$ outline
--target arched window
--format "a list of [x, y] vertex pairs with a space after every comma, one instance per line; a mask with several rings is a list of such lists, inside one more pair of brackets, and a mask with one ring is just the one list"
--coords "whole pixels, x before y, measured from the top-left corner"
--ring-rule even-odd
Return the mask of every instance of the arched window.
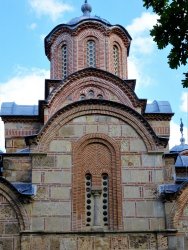
[[94, 40], [88, 40], [87, 43], [87, 66], [90, 67], [96, 67], [96, 45]]
[[62, 48], [62, 77], [63, 79], [66, 78], [67, 74], [67, 45], [63, 45]]
[[86, 98], [85, 94], [81, 94], [80, 96], [80, 100], [85, 100]]
[[94, 91], [93, 90], [89, 90], [88, 94], [89, 98], [94, 98]]
[[119, 74], [119, 49], [117, 45], [114, 45], [113, 48], [113, 53], [114, 67], [114, 74], [118, 76]]
[[95, 135], [91, 138], [92, 134], [88, 134], [77, 143], [75, 145], [73, 155], [74, 153], [74, 162], [72, 194], [73, 200], [73, 230], [97, 230], [103, 228], [106, 230], [122, 229], [122, 194], [121, 185], [119, 185], [119, 181], [121, 178], [120, 164], [118, 164], [120, 157], [120, 153], [118, 145], [112, 141], [108, 142], [105, 134], [100, 137], [95, 137]]
[[103, 95], [102, 94], [98, 94], [97, 98], [102, 100], [103, 99]]

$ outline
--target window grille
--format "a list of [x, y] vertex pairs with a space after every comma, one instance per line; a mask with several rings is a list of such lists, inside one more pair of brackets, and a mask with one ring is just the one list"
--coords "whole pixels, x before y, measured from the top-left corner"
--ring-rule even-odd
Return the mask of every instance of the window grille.
[[104, 226], [108, 226], [108, 195], [109, 183], [108, 176], [107, 174], [103, 174], [102, 177], [102, 203], [103, 219], [103, 224]]
[[113, 47], [113, 52], [114, 66], [114, 74], [118, 76], [119, 74], [119, 50], [117, 46], [115, 44]]
[[90, 39], [87, 43], [87, 66], [90, 67], [96, 67], [96, 48], [95, 41], [91, 40]]
[[67, 74], [67, 45], [63, 45], [62, 50], [62, 77], [63, 79], [66, 78]]
[[91, 203], [93, 203], [91, 195], [92, 182], [92, 178], [90, 174], [87, 174], [85, 177], [85, 196], [86, 204], [85, 202], [86, 208], [86, 226], [91, 226], [93, 222], [92, 221], [92, 210], [93, 204]]

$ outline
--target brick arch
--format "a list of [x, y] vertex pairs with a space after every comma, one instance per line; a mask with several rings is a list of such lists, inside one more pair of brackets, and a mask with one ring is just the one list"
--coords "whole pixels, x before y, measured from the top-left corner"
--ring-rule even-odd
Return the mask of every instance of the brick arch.
[[111, 138], [106, 135], [102, 134], [89, 134], [84, 136], [76, 142], [74, 143], [73, 150], [73, 197], [73, 222], [72, 226], [73, 230], [83, 230], [85, 226], [85, 181], [84, 176], [88, 173], [92, 174], [93, 184], [94, 187], [101, 187], [101, 177], [103, 173], [108, 174], [109, 178], [109, 230], [118, 230], [122, 229], [122, 205], [121, 207], [122, 202], [121, 177], [120, 152], [120, 146]]
[[178, 198], [176, 202], [176, 204], [175, 209], [176, 207], [174, 214], [171, 216], [174, 229], [175, 228], [179, 227], [178, 226], [179, 221], [182, 214], [186, 206], [187, 204], [188, 206], [188, 186], [186, 186], [186, 187]]
[[[123, 81], [123, 80], [116, 76], [108, 72], [104, 71], [100, 69], [92, 68], [87, 68], [85, 69], [84, 69], [74, 73], [63, 81], [63, 84], [61, 84], [52, 91], [48, 97], [47, 101], [47, 105], [49, 108], [53, 105], [55, 108], [55, 102], [58, 102], [55, 100], [59, 100], [59, 95], [63, 96], [61, 92], [65, 92], [63, 94], [67, 97], [67, 92], [73, 91], [74, 84], [75, 82], [77, 86], [83, 82], [90, 81], [95, 82], [99, 84], [100, 82], [101, 87], [106, 87], [108, 86], [118, 97], [121, 101], [119, 102], [124, 103], [122, 100], [125, 98], [127, 99], [125, 100], [129, 100], [129, 104], [125, 104], [129, 106], [131, 102], [132, 107], [139, 108], [141, 108], [144, 113], [146, 102], [147, 101], [138, 99], [138, 98], [133, 89]], [[64, 91], [66, 88], [66, 92]]]
[[92, 40], [95, 41], [96, 49], [96, 67], [98, 68], [105, 69], [105, 55], [104, 57], [105, 49], [105, 37], [103, 33], [99, 30], [91, 29], [85, 29], [80, 32], [77, 37], [77, 41], [78, 41], [76, 49], [77, 53], [76, 55], [78, 59], [79, 63], [78, 65], [77, 63], [77, 70], [80, 70], [84, 68], [87, 68], [86, 57], [86, 51], [87, 47], [86, 44], [88, 40]]
[[108, 101], [91, 100], [91, 102], [86, 100], [69, 105], [65, 107], [56, 113], [45, 125], [40, 133], [35, 140], [38, 145], [32, 150], [35, 151], [42, 152], [46, 152], [48, 149], [50, 141], [55, 137], [59, 128], [74, 119], [81, 116], [97, 114], [100, 115], [107, 115], [119, 119], [128, 124], [135, 129], [140, 136], [143, 140], [148, 151], [149, 150], [155, 150], [158, 148], [163, 148], [166, 144], [166, 140], [163, 140], [157, 137], [155, 133], [149, 124], [141, 115], [130, 108], [126, 106], [112, 102]]
[[118, 101], [119, 102], [124, 104], [132, 108], [136, 108], [141, 106], [143, 104], [139, 102], [139, 101], [137, 97], [133, 92], [134, 91], [127, 86], [126, 86], [124, 82], [118, 78], [114, 79], [114, 77], [104, 78], [103, 71], [99, 71], [99, 75], [94, 76], [89, 74], [87, 74], [88, 69], [84, 69], [86, 70], [81, 71], [78, 78], [69, 79], [65, 80], [64, 84], [61, 85], [50, 94], [47, 100], [48, 104], [49, 111], [48, 112], [50, 117], [56, 112], [64, 106], [67, 105], [67, 101], [72, 94], [72, 100], [70, 100], [70, 103], [76, 101], [76, 97], [78, 97], [74, 94], [81, 90], [88, 85], [94, 84], [97, 88], [102, 89], [106, 94], [111, 93], [115, 96]]
[[86, 91], [89, 87], [100, 90], [103, 94], [104, 98], [108, 100], [110, 96], [114, 96], [118, 102], [122, 103], [132, 108], [133, 108], [133, 103], [132, 105], [131, 101], [121, 89], [117, 88], [117, 86], [113, 83], [106, 81], [101, 81], [100, 79], [92, 77], [86, 77], [88, 78], [78, 80], [69, 84], [64, 85], [64, 86], [61, 92], [59, 92], [59, 93], [54, 100], [50, 105], [49, 110], [49, 117], [50, 117], [56, 112], [60, 109], [67, 104], [67, 100], [70, 95], [71, 95], [72, 101], [69, 103], [73, 102], [78, 101], [80, 93], [84, 92], [84, 88]]
[[57, 37], [52, 46], [51, 51], [51, 78], [54, 79], [62, 79], [62, 73], [61, 75], [62, 69], [61, 71], [62, 63], [62, 58], [61, 49], [63, 45], [66, 45], [67, 47], [67, 52], [68, 58], [67, 62], [68, 68], [68, 74], [69, 76], [72, 72], [73, 74], [73, 36], [72, 38], [70, 34], [64, 33], [66, 34], [62, 34], [58, 37]]
[[14, 191], [13, 192], [10, 186], [11, 184], [7, 183], [9, 182], [5, 180], [0, 180], [0, 195], [5, 198], [10, 205], [10, 206], [16, 214], [18, 221], [20, 229], [20, 231], [28, 230], [29, 229], [29, 225], [28, 218], [27, 214], [23, 206], [19, 200], [17, 195], [16, 195]]
[[113, 46], [116, 45], [118, 47], [119, 51], [119, 77], [123, 79], [127, 79], [128, 78], [127, 73], [127, 46], [126, 48], [121, 38], [117, 35], [113, 33], [110, 36], [109, 41], [110, 39], [110, 46], [109, 50], [110, 60], [109, 59], [110, 67], [110, 72], [114, 73], [114, 67], [113, 62], [114, 64], [113, 51]]

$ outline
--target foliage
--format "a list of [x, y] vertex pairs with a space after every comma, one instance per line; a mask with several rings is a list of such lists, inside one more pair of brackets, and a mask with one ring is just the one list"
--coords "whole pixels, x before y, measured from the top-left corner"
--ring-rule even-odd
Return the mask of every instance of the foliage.
[[[171, 69], [176, 69], [182, 65], [186, 65], [188, 60], [188, 0], [143, 0], [144, 4], [146, 8], [152, 7], [153, 11], [159, 16], [157, 24], [153, 28], [150, 33], [157, 45], [160, 50], [164, 48], [168, 45], [172, 45], [171, 50], [168, 56], [168, 63]], [[188, 72], [184, 73], [185, 77], [182, 81], [183, 87], [188, 87]]]

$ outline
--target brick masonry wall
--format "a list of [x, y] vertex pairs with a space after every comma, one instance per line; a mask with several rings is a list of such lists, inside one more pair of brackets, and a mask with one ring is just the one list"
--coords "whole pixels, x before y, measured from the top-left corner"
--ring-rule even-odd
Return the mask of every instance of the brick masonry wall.
[[149, 121], [150, 124], [153, 128], [155, 132], [158, 136], [162, 136], [169, 137], [170, 135], [170, 122], [168, 121]]
[[20, 156], [14, 157], [6, 157], [5, 155], [3, 162], [3, 175], [8, 181], [13, 182], [25, 182], [30, 183], [31, 181], [32, 170], [31, 167], [31, 161], [30, 157], [25, 156], [19, 157]]
[[[89, 115], [76, 118], [64, 126], [60, 126], [56, 133], [55, 137], [53, 136], [49, 145], [47, 156], [33, 156], [32, 169], [32, 182], [38, 185], [38, 189], [37, 196], [32, 206], [32, 226], [33, 230], [47, 230], [68, 231], [72, 229], [74, 219], [72, 207], [75, 199], [74, 192], [72, 188], [74, 177], [73, 147], [74, 143], [84, 136], [92, 134], [92, 136], [100, 134], [112, 138], [119, 147], [121, 154], [120, 160], [121, 172], [121, 178], [118, 182], [119, 187], [122, 187], [122, 191], [121, 202], [117, 204], [123, 208], [120, 217], [124, 230], [157, 230], [165, 228], [163, 206], [156, 198], [155, 194], [157, 185], [164, 182], [163, 170], [162, 153], [148, 153], [145, 145], [142, 139], [131, 126], [116, 118], [100, 115]], [[83, 197], [80, 202], [85, 202]]]
[[67, 82], [61, 87], [61, 91], [58, 91], [55, 98], [49, 101], [49, 105], [48, 111], [45, 112], [48, 114], [48, 119], [46, 116], [46, 121], [56, 112], [68, 104], [75, 102], [80, 100], [80, 95], [83, 94], [86, 96], [86, 99], [89, 99], [89, 90], [93, 90], [94, 92], [94, 98], [96, 98], [100, 94], [102, 95], [104, 99], [121, 103], [130, 107], [134, 109], [137, 109], [133, 106], [135, 105], [128, 95], [124, 91], [125, 85], [123, 85], [119, 83], [119, 88], [117, 88], [117, 83], [114, 83], [112, 79], [105, 79], [101, 77], [93, 76], [85, 76], [87, 77], [82, 77], [73, 81], [69, 82]]
[[10, 204], [6, 199], [6, 198], [1, 195], [0, 196], [0, 249], [5, 250], [19, 250], [20, 248], [20, 236], [19, 234], [20, 232], [18, 220], [15, 212], [13, 208]]
[[154, 250], [160, 249], [161, 250], [165, 250], [169, 249], [166, 236], [162, 234], [157, 234], [149, 233], [145, 234], [133, 233], [128, 234], [124, 233], [123, 234], [117, 233], [112, 233], [108, 234], [102, 233], [96, 233], [84, 235], [82, 234], [78, 234], [70, 235], [72, 234], [58, 235], [50, 234], [46, 235], [41, 233], [42, 234], [28, 235], [26, 234], [22, 236], [21, 243], [23, 250], [44, 250], [48, 249], [53, 250], [59, 249], [78, 250], [129, 250], [137, 249]]
[[32, 122], [6, 122], [5, 125], [5, 144], [7, 153], [15, 152], [20, 149], [22, 149], [26, 147], [24, 137], [38, 133], [41, 127], [41, 125], [40, 123]]
[[[86, 58], [86, 45], [88, 40], [94, 40], [96, 44], [96, 67], [103, 70], [110, 72], [114, 74], [113, 53], [112, 55], [114, 43], [118, 44], [120, 54], [119, 59], [119, 69], [120, 75], [118, 76], [123, 79], [127, 79], [128, 75], [127, 70], [127, 48], [128, 44], [125, 44], [121, 36], [117, 35], [115, 31], [111, 31], [110, 34], [100, 29], [86, 27], [79, 30], [76, 35], [74, 34], [64, 32], [58, 35], [53, 44], [51, 48], [51, 79], [62, 79], [62, 47], [65, 43], [68, 47], [68, 75], [72, 74], [72, 73], [87, 67]], [[124, 37], [125, 41], [128, 38]]]

